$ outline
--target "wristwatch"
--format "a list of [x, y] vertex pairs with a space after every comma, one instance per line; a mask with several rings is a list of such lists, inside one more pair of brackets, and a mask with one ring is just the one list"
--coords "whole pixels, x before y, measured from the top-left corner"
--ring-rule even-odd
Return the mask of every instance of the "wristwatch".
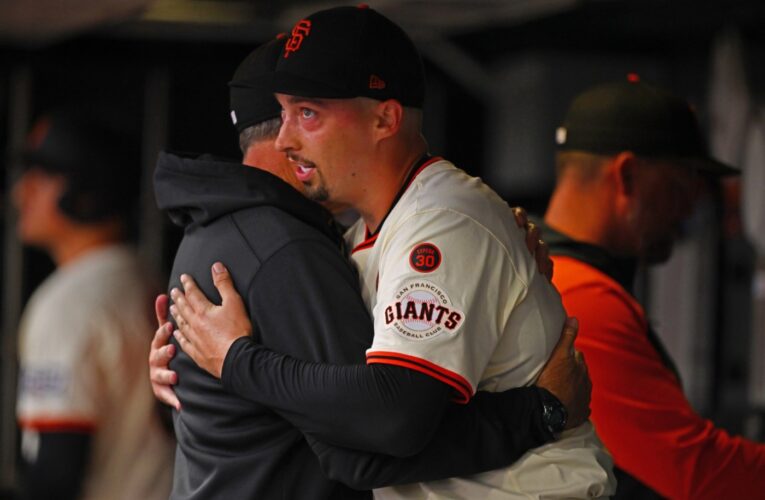
[[543, 388], [539, 388], [539, 391], [542, 404], [542, 418], [544, 426], [551, 434], [557, 434], [563, 431], [567, 422], [567, 411], [564, 405], [550, 392]]

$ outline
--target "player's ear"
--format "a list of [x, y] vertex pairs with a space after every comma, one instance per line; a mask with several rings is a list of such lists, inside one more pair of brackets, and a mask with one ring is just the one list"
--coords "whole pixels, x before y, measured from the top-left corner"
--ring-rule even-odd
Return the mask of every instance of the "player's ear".
[[392, 99], [378, 102], [375, 111], [376, 120], [375, 125], [375, 132], [379, 139], [382, 139], [396, 134], [401, 127], [405, 110], [399, 101]]
[[619, 214], [624, 215], [633, 213], [636, 206], [640, 205], [639, 172], [640, 164], [633, 152], [622, 152], [610, 158], [605, 168], [607, 176], [609, 189], [608, 188], [609, 203], [614, 214]]
[[610, 166], [616, 185], [618, 194], [628, 197], [631, 197], [635, 195], [638, 172], [636, 171], [639, 167], [637, 158], [631, 151], [624, 151], [615, 156]]

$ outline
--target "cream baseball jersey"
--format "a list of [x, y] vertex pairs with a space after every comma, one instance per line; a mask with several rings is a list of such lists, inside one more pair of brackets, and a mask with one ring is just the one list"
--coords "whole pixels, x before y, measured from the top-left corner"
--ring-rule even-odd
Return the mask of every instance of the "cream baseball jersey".
[[[538, 270], [532, 256], [526, 247], [524, 231], [517, 227], [510, 207], [486, 185], [440, 158], [423, 159], [411, 172], [408, 180], [377, 234], [370, 234], [361, 220], [348, 231], [353, 259], [359, 269], [364, 298], [374, 317], [375, 336], [372, 347], [367, 351], [367, 362], [394, 364], [423, 372], [453, 387], [456, 402], [467, 402], [477, 390], [499, 391], [534, 383], [561, 334], [566, 315], [557, 291]], [[375, 490], [375, 498], [589, 498], [610, 495], [615, 490], [611, 460], [588, 422], [555, 442], [527, 453], [511, 468], [470, 477]]]
[[22, 453], [32, 462], [37, 452], [37, 437], [43, 432], [87, 432], [92, 434], [90, 457], [80, 499], [165, 499], [170, 492], [174, 443], [162, 427], [148, 380], [147, 350], [154, 327], [151, 318], [152, 296], [135, 258], [127, 248], [115, 246], [94, 251], [56, 271], [35, 291], [26, 308], [20, 326], [19, 360], [21, 369], [17, 407], [17, 416], [22, 432]]

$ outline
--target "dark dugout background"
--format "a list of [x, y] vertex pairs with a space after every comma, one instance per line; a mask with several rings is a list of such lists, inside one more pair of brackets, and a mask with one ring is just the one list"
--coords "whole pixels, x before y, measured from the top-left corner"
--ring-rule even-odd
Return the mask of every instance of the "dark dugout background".
[[[158, 150], [165, 149], [239, 157], [237, 138], [229, 120], [227, 82], [237, 65], [253, 48], [328, 3], [303, 0], [155, 0], [4, 0], [0, 5], [0, 183], [1, 226], [0, 351], [0, 496], [14, 487], [17, 440], [14, 417], [17, 319], [30, 293], [53, 268], [45, 255], [22, 247], [16, 238], [9, 190], [17, 174], [14, 157], [32, 120], [46, 109], [74, 104], [97, 110], [132, 136], [143, 160], [135, 168], [144, 188], [137, 195], [133, 238], [162, 287], [180, 235], [154, 207], [151, 175]], [[731, 108], [746, 95], [745, 115], [765, 106], [765, 81], [761, 61], [765, 59], [765, 7], [760, 0], [675, 1], [479, 0], [378, 1], [369, 3], [404, 26], [422, 50], [428, 73], [425, 131], [433, 153], [443, 155], [472, 174], [481, 176], [511, 204], [542, 214], [554, 182], [553, 135], [571, 97], [594, 83], [623, 79], [628, 72], [638, 72], [645, 81], [662, 85], [691, 100], [710, 136], [729, 123], [710, 112], [716, 67], [712, 62], [721, 44], [732, 41], [740, 60], [742, 86], [731, 86]], [[750, 192], [740, 180], [713, 187], [694, 220], [696, 228], [669, 265], [641, 274], [641, 297], [680, 368], [690, 400], [705, 415], [733, 431], [762, 441], [765, 400], [765, 300], [762, 234], [744, 232], [758, 208], [750, 199], [742, 219], [741, 194]], [[723, 152], [733, 164], [745, 159], [744, 127], [741, 143]], [[765, 211], [760, 199], [759, 218]]]

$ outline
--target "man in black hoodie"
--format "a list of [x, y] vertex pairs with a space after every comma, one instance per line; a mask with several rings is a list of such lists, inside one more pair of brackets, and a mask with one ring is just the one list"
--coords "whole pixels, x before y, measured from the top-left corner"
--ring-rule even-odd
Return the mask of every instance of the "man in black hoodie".
[[[519, 388], [503, 393], [480, 393], [466, 406], [443, 407], [450, 389], [437, 380], [407, 368], [383, 365], [372, 368], [361, 364], [342, 372], [358, 390], [345, 396], [344, 411], [325, 399], [328, 387], [309, 387], [302, 396], [313, 412], [262, 406], [227, 393], [219, 380], [198, 367], [176, 344], [162, 347], [172, 330], [167, 323], [159, 329], [152, 347], [153, 380], [156, 396], [176, 407], [174, 418], [178, 445], [172, 498], [357, 498], [370, 496], [362, 489], [470, 474], [510, 464], [527, 450], [553, 440], [538, 387]], [[341, 365], [361, 363], [373, 336], [372, 322], [361, 297], [356, 273], [345, 258], [342, 239], [330, 213], [301, 195], [302, 187], [285, 155], [273, 148], [280, 124], [280, 107], [268, 90], [268, 80], [283, 42], [272, 42], [255, 51], [240, 66], [231, 85], [232, 112], [244, 154], [243, 165], [206, 158], [193, 159], [162, 153], [155, 176], [156, 201], [185, 232], [172, 269], [169, 289], [180, 285], [180, 271], [191, 272], [206, 295], [221, 302], [208, 271], [215, 261], [227, 262], [253, 324], [253, 337], [259, 343], [299, 359]], [[159, 384], [169, 372], [161, 368], [178, 351], [169, 367], [178, 374], [175, 392]]]

